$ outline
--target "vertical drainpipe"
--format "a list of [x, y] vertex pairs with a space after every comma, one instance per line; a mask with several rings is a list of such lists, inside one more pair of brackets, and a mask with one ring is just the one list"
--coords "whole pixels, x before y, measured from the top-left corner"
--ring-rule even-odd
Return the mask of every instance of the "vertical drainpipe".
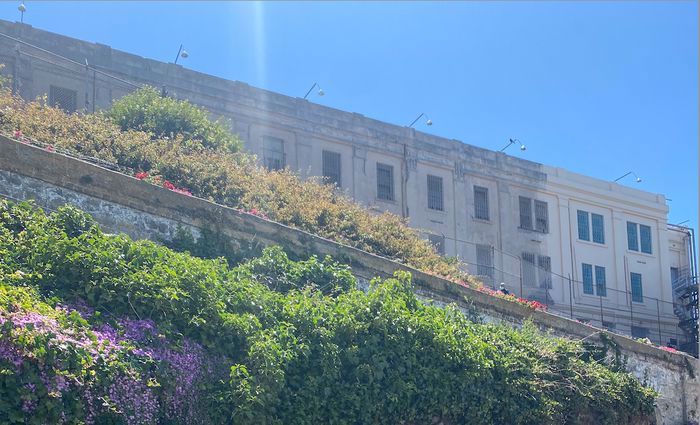
[[461, 167], [458, 167], [455, 161], [455, 166], [453, 172], [452, 187], [453, 185], [453, 232], [454, 250], [455, 256], [458, 256], [458, 245], [457, 222], [457, 209], [456, 194], [457, 178], [457, 174], [461, 172]]
[[409, 176], [408, 172], [407, 155], [407, 147], [406, 143], [403, 143], [403, 153], [401, 169], [401, 213], [403, 218], [408, 218], [407, 193], [407, 183]]

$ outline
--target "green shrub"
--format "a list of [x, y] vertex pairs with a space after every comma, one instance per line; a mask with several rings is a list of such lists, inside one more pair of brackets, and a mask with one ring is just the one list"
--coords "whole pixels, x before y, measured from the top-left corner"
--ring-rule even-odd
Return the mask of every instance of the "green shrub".
[[184, 100], [177, 100], [160, 94], [157, 89], [147, 86], [129, 94], [114, 102], [111, 108], [105, 114], [124, 131], [129, 130], [135, 130], [149, 133], [156, 139], [166, 137], [173, 138], [177, 135], [181, 135], [188, 142], [208, 148], [232, 152], [240, 151], [241, 145], [240, 140], [232, 134], [226, 124], [220, 121], [212, 121], [209, 117], [207, 111]]
[[[430, 423], [437, 417], [448, 423], [497, 424], [630, 423], [653, 413], [654, 393], [631, 377], [594, 360], [580, 343], [544, 336], [530, 325], [519, 331], [508, 327], [471, 323], [456, 307], [438, 308], [420, 303], [412, 292], [409, 274], [402, 273], [384, 281], [375, 280], [367, 294], [353, 288], [348, 269], [327, 259], [292, 262], [278, 249], [267, 249], [262, 257], [230, 269], [223, 260], [205, 260], [178, 253], [148, 241], [132, 241], [126, 236], [104, 235], [85, 213], [66, 207], [49, 216], [27, 204], [17, 205], [2, 201], [0, 205], [0, 413], [10, 423], [56, 423], [64, 416], [67, 422], [128, 423], [218, 423], [275, 424]], [[337, 287], [332, 296], [322, 294], [325, 287]]]
[[[49, 107], [41, 102], [25, 102], [18, 98], [14, 98], [6, 91], [0, 91], [0, 130], [10, 134], [19, 127], [24, 135], [76, 154], [94, 157], [149, 174], [147, 180], [160, 185], [166, 180], [179, 187], [188, 189], [194, 195], [220, 204], [265, 216], [272, 220], [415, 267], [421, 270], [478, 286], [479, 282], [461, 271], [455, 261], [443, 258], [400, 217], [390, 213], [374, 214], [317, 179], [302, 181], [290, 171], [270, 172], [259, 166], [253, 156], [243, 153], [231, 153], [229, 149], [219, 148], [211, 149], [189, 139], [191, 133], [177, 134], [167, 139], [157, 138], [154, 133], [134, 130], [139, 127], [140, 115], [135, 112], [136, 118], [124, 121], [125, 132], [103, 115], [67, 115], [59, 109]], [[124, 104], [117, 103], [109, 116], [120, 116], [116, 111], [126, 108], [150, 111], [150, 104], [141, 98], [155, 99], [159, 102], [177, 102], [171, 99], [163, 100], [152, 89], [124, 99]], [[192, 253], [208, 251], [205, 247], [200, 247]], [[146, 116], [152, 112], [142, 112]]]

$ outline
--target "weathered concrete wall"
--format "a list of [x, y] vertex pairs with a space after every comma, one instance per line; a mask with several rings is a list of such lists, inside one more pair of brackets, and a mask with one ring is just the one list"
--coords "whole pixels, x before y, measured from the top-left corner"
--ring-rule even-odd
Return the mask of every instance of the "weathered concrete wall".
[[438, 303], [455, 303], [464, 310], [474, 309], [489, 320], [504, 321], [518, 326], [528, 319], [556, 335], [599, 343], [603, 332], [627, 359], [629, 370], [660, 392], [657, 415], [660, 424], [682, 424], [700, 419], [698, 408], [698, 360], [685, 355], [669, 353], [616, 334], [612, 334], [560, 317], [487, 295], [386, 259], [297, 230], [197, 198], [185, 196], [88, 163], [0, 137], [0, 196], [21, 200], [34, 199], [38, 205], [52, 209], [65, 203], [74, 204], [90, 213], [109, 230], [127, 233], [133, 237], [159, 240], [171, 238], [178, 226], [188, 228], [197, 235], [198, 229], [211, 229], [237, 240], [255, 240], [264, 245], [281, 245], [290, 253], [301, 257], [313, 254], [332, 256], [351, 265], [356, 275], [364, 279], [391, 276], [396, 269], [413, 273], [417, 295]]

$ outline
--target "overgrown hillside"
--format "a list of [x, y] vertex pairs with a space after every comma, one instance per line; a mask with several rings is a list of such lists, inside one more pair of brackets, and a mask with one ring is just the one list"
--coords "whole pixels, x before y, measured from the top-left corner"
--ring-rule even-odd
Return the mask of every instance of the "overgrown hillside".
[[438, 418], [452, 424], [622, 424], [647, 417], [653, 412], [654, 394], [629, 375], [603, 364], [580, 343], [545, 337], [530, 327], [520, 330], [471, 322], [455, 308], [441, 309], [421, 304], [413, 294], [408, 274], [373, 283], [368, 294], [352, 289], [355, 282], [347, 267], [327, 259], [292, 262], [278, 249], [268, 249], [262, 257], [230, 269], [225, 261], [199, 259], [152, 243], [102, 233], [91, 217], [68, 206], [49, 216], [27, 204], [15, 205], [0, 201], [0, 416], [5, 423], [214, 424], [427, 424]]
[[478, 282], [459, 270], [454, 260], [442, 257], [398, 216], [389, 213], [375, 215], [319, 179], [302, 181], [291, 171], [271, 172], [259, 166], [252, 155], [235, 151], [241, 146], [237, 137], [227, 133], [223, 124], [209, 121], [205, 111], [186, 102], [161, 97], [156, 89], [146, 88], [132, 94], [115, 103], [110, 111], [90, 115], [66, 114], [59, 109], [46, 106], [44, 100], [26, 102], [4, 90], [0, 91], [0, 130], [7, 135], [16, 134], [18, 139], [31, 138], [51, 145], [51, 149], [93, 157], [128, 168], [124, 171], [144, 180], [232, 207], [254, 212], [279, 222], [373, 253], [402, 262], [428, 272], [450, 277], [457, 281], [478, 286]]

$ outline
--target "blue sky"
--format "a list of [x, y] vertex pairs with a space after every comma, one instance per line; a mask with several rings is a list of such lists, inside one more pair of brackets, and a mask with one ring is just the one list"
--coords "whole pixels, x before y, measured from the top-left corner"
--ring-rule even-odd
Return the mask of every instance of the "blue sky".
[[[180, 63], [186, 67], [294, 96], [301, 96], [317, 80], [327, 94], [312, 101], [403, 126], [425, 111], [435, 124], [431, 127], [416, 125], [420, 130], [496, 150], [502, 148], [509, 138], [517, 138], [529, 147], [524, 153], [511, 146], [510, 154], [610, 181], [632, 170], [644, 180], [638, 184], [630, 176], [620, 183], [668, 196], [671, 223], [686, 221], [698, 229], [698, 5], [697, 1], [549, 2], [445, 2], [329, 3], [51, 2], [26, 2], [25, 22], [36, 27], [99, 43], [154, 59], [172, 62], [182, 42], [191, 56]], [[19, 20], [18, 3], [0, 3], [0, 19]]]

